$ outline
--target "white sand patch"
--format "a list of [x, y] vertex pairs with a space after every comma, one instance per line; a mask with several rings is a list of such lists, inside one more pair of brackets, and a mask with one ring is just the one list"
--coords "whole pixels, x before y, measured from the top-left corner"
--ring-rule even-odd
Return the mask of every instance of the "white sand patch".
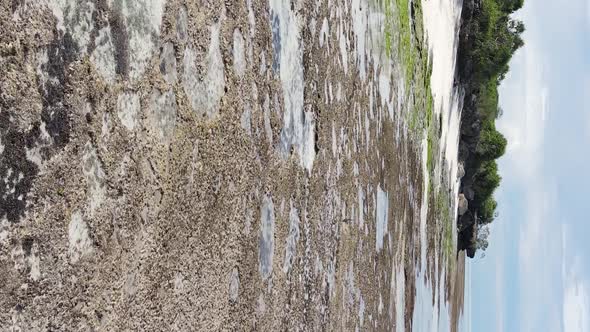
[[110, 28], [106, 27], [100, 30], [95, 42], [96, 46], [90, 57], [91, 61], [104, 80], [110, 83], [114, 83], [116, 79], [116, 65], [114, 57], [114, 50]]
[[334, 119], [332, 122], [332, 131], [331, 135], [332, 145], [331, 143], [332, 149], [332, 154], [334, 158], [336, 158], [338, 151], [337, 137], [335, 125]]
[[330, 35], [329, 25], [327, 17], [326, 16], [322, 22], [322, 25], [320, 29], [319, 36], [319, 43], [320, 47], [323, 47], [328, 42], [328, 38]]
[[30, 256], [27, 258], [30, 269], [29, 276], [30, 279], [34, 281], [38, 281], [39, 280], [41, 276], [40, 265], [40, 259], [38, 253], [38, 246], [35, 242], [32, 247]]
[[[82, 2], [78, 1], [77, 12], [76, 14], [73, 10], [68, 11], [67, 19], [71, 22], [75, 24], [71, 24], [71, 32], [72, 38], [76, 41], [81, 52], [85, 53], [88, 45], [90, 41], [90, 34], [94, 27], [93, 21], [92, 17], [95, 10], [95, 5], [91, 2]], [[74, 15], [78, 15], [74, 22]]]
[[234, 71], [240, 79], [244, 74], [246, 69], [246, 65], [244, 45], [244, 40], [242, 34], [239, 29], [235, 29], [233, 35], [233, 63]]
[[46, 70], [43, 70], [49, 61], [49, 58], [47, 49], [42, 49], [37, 52], [35, 56], [37, 64], [35, 71], [40, 85], [43, 89], [46, 94], [47, 92], [46, 85], [49, 79], [49, 75]]
[[165, 5], [165, 0], [123, 0], [119, 3], [121, 12], [126, 24], [129, 44], [129, 78], [134, 81], [140, 78], [147, 67], [152, 56], [153, 49], [157, 47], [157, 40], [159, 36]]
[[304, 119], [303, 138], [302, 147], [300, 151], [301, 164], [310, 174], [312, 169], [313, 163], [316, 155], [315, 148], [315, 118], [314, 114], [310, 111], [306, 111], [304, 114]]
[[239, 272], [237, 268], [238, 267], [234, 267], [230, 275], [229, 280], [230, 278], [229, 287], [229, 292], [230, 300], [234, 302], [238, 301], [239, 289]]
[[405, 332], [405, 275], [404, 271], [403, 266], [396, 269], [395, 276], [395, 323], [396, 321], [395, 330], [397, 332]]
[[248, 12], [248, 20], [250, 28], [250, 36], [252, 39], [255, 35], [256, 29], [256, 23], [254, 15], [254, 12], [252, 8], [252, 0], [246, 0], [247, 4]]
[[43, 3], [51, 10], [57, 21], [56, 25], [57, 29], [63, 32], [69, 32], [73, 40], [77, 45], [81, 53], [84, 54], [90, 41], [90, 35], [94, 27], [92, 16], [95, 10], [94, 3], [90, 1], [72, 0], [44, 0]]
[[0, 245], [7, 245], [8, 243], [8, 238], [10, 234], [11, 227], [11, 223], [5, 218], [3, 218], [0, 222]]
[[382, 190], [379, 184], [377, 190], [376, 215], [376, 251], [379, 252], [383, 247], [383, 240], [385, 236], [388, 232], [388, 216], [389, 198], [388, 193]]
[[186, 43], [188, 38], [188, 15], [186, 7], [184, 5], [179, 7], [179, 9], [176, 15], [176, 36], [179, 42], [184, 43]]
[[264, 127], [264, 128], [268, 144], [272, 147], [273, 139], [271, 122], [270, 115], [271, 117], [270, 110], [270, 99], [268, 94], [266, 94], [265, 97], [263, 104]]
[[359, 318], [359, 322], [361, 328], [364, 324], [365, 309], [365, 304], [364, 299], [360, 293], [360, 289], [358, 290], [359, 296], [359, 312], [358, 314]]
[[251, 120], [252, 110], [250, 104], [246, 102], [244, 105], [244, 110], [242, 114], [240, 122], [241, 126], [246, 132], [249, 136], [252, 136], [251, 124]]
[[72, 214], [68, 229], [69, 251], [70, 259], [71, 263], [77, 263], [79, 260], [92, 254], [94, 250], [92, 241], [89, 236], [89, 230], [87, 225], [79, 211], [77, 211]]
[[340, 24], [339, 26], [338, 24], [339, 36], [339, 46], [341, 55], [341, 59], [343, 68], [345, 75], [348, 73], [348, 40], [344, 32], [344, 28], [342, 24]]
[[367, 19], [368, 11], [366, 0], [352, 0], [351, 4], [352, 10], [352, 26], [355, 37], [354, 50], [355, 60], [360, 73], [360, 78], [364, 81], [367, 75], [366, 70], [366, 45], [367, 33], [368, 17]]
[[151, 95], [148, 117], [148, 121], [151, 128], [155, 129], [160, 138], [164, 139], [167, 143], [173, 136], [176, 123], [177, 111], [177, 106], [176, 99], [173, 89], [161, 93], [157, 88], [154, 88]]
[[121, 123], [124, 127], [130, 131], [133, 131], [136, 125], [138, 116], [140, 109], [140, 99], [136, 92], [124, 92], [118, 95], [117, 102], [117, 115]]
[[105, 198], [106, 194], [106, 188], [104, 187], [105, 175], [100, 161], [97, 155], [96, 150], [90, 142], [87, 142], [84, 147], [82, 159], [82, 169], [87, 183], [90, 214], [93, 214], [96, 209], [101, 205]]
[[274, 205], [271, 197], [265, 194], [260, 210], [261, 225], [260, 227], [261, 231], [259, 241], [259, 269], [262, 279], [268, 279], [272, 274], [273, 267], [274, 245], [275, 216], [274, 209]]
[[174, 44], [170, 42], [165, 42], [162, 48], [160, 59], [160, 70], [166, 82], [171, 85], [175, 84], [177, 80], [177, 64], [174, 47]]
[[[358, 193], [357, 197], [358, 203], [358, 221], [359, 229], [363, 229], [364, 223], [364, 205], [365, 195], [362, 187], [359, 183], [358, 188]], [[358, 173], [358, 165], [357, 167], [357, 175]]]
[[312, 112], [304, 112], [303, 105], [303, 55], [300, 40], [300, 23], [297, 16], [288, 3], [280, 0], [270, 0], [271, 18], [271, 25], [273, 33], [273, 48], [282, 86], [284, 103], [283, 126], [281, 133], [281, 151], [284, 157], [289, 155], [292, 146], [300, 157], [300, 165], [311, 173], [315, 156], [315, 120]]
[[211, 26], [211, 37], [208, 52], [206, 58], [206, 73], [204, 77], [200, 78], [197, 70], [196, 61], [196, 51], [194, 45], [189, 45], [185, 51], [183, 62], [184, 66], [183, 85], [185, 92], [189, 98], [192, 109], [200, 115], [205, 115], [210, 119], [215, 117], [218, 113], [221, 99], [224, 93], [225, 81], [224, 67], [220, 47], [220, 22]]
[[[110, 4], [111, 9], [121, 14], [126, 27], [129, 49], [129, 77], [133, 80], [140, 79], [148, 65], [154, 48], [158, 46], [157, 41], [159, 36], [165, 2], [164, 0], [122, 0], [115, 3]], [[57, 29], [63, 32], [69, 32], [79, 49], [80, 54], [85, 54], [91, 39], [91, 33], [94, 27], [92, 17], [95, 11], [94, 2], [87, 1], [65, 0], [44, 0], [44, 2], [52, 11], [57, 20]], [[115, 66], [111, 28], [107, 26], [101, 29], [96, 40], [96, 47], [90, 59], [106, 81], [113, 84], [115, 77]]]
[[299, 225], [300, 221], [298, 211], [294, 206], [292, 200], [289, 215], [289, 233], [286, 241], [285, 258], [283, 266], [283, 271], [285, 274], [289, 273], [295, 259], [296, 255], [296, 249], [300, 234]]

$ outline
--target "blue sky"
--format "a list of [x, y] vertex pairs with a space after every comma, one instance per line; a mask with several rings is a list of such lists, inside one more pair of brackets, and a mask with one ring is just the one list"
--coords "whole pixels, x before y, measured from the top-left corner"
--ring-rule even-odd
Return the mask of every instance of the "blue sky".
[[525, 7], [516, 15], [525, 22], [527, 29], [524, 35], [525, 45], [513, 58], [510, 72], [500, 88], [500, 102], [505, 112], [497, 125], [509, 141], [507, 153], [499, 162], [503, 182], [496, 194], [500, 215], [493, 225], [489, 248], [485, 258], [472, 261], [472, 331], [541, 331], [590, 332], [590, 0], [525, 0]]

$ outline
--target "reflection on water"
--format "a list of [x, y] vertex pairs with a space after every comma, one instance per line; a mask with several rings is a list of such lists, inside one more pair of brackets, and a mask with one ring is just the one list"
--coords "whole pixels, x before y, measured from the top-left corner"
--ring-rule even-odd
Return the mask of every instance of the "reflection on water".
[[[431, 57], [432, 65], [431, 87], [434, 103], [435, 118], [441, 117], [442, 134], [440, 142], [442, 146], [439, 164], [444, 160], [446, 172], [441, 174], [442, 170], [438, 169], [436, 175], [445, 177], [449, 180], [452, 197], [457, 197], [459, 185], [456, 175], [461, 105], [461, 97], [454, 85], [458, 33], [460, 25], [461, 7], [463, 3], [459, 0], [422, 0], [424, 19], [424, 26]], [[414, 331], [450, 331], [451, 321], [451, 308], [446, 299], [444, 262], [439, 262], [438, 248], [434, 248], [434, 269], [432, 276], [436, 280], [430, 280], [425, 258], [427, 250], [426, 220], [427, 212], [425, 206], [421, 214], [421, 265], [417, 274], [416, 285], [416, 295], [412, 327]], [[459, 324], [459, 331], [469, 331], [469, 311], [461, 313]], [[453, 233], [456, 241], [456, 226], [453, 222]], [[425, 186], [427, 189], [429, 178], [425, 176]], [[470, 277], [467, 271], [470, 267], [466, 266], [466, 278]], [[468, 311], [470, 303], [466, 302]], [[427, 175], [426, 166], [424, 171]]]

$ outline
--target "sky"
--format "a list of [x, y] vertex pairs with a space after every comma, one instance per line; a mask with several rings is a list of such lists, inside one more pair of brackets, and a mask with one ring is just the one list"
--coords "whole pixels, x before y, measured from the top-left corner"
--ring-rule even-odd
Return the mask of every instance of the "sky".
[[500, 89], [500, 103], [504, 113], [496, 126], [509, 140], [506, 155], [498, 162], [503, 181], [495, 196], [499, 204], [499, 216], [492, 226], [489, 247], [484, 257], [471, 261], [472, 278], [471, 298], [473, 331], [539, 331], [590, 332], [590, 0], [525, 0], [525, 6], [515, 15], [525, 23], [527, 29], [523, 36], [526, 45], [517, 52], [511, 62], [511, 69]]

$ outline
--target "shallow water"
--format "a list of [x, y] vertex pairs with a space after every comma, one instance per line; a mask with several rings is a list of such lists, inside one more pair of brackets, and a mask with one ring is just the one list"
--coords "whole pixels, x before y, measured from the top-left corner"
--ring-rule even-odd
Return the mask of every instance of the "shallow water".
[[[440, 142], [441, 148], [438, 165], [444, 165], [443, 169], [439, 168], [435, 171], [438, 179], [441, 175], [448, 180], [453, 198], [458, 196], [459, 182], [457, 178], [457, 159], [460, 123], [461, 97], [459, 92], [454, 85], [457, 48], [462, 2], [453, 0], [430, 0], [422, 1], [424, 17], [425, 32], [432, 64], [431, 89], [433, 97], [435, 118], [442, 118], [441, 128], [442, 134]], [[435, 248], [434, 263], [435, 277], [441, 275], [440, 280], [429, 280], [426, 263], [427, 241], [426, 230], [427, 207], [423, 205], [421, 213], [421, 265], [416, 278], [416, 298], [413, 316], [413, 331], [450, 331], [451, 321], [450, 305], [445, 299], [445, 269], [440, 275], [439, 268], [446, 262], [439, 262], [437, 249]], [[463, 330], [468, 324], [465, 320], [469, 318], [462, 314], [459, 324]], [[428, 188], [428, 173], [425, 167], [425, 181]], [[456, 224], [453, 223], [453, 232], [456, 241]], [[456, 209], [453, 205], [453, 210], [456, 214]]]

